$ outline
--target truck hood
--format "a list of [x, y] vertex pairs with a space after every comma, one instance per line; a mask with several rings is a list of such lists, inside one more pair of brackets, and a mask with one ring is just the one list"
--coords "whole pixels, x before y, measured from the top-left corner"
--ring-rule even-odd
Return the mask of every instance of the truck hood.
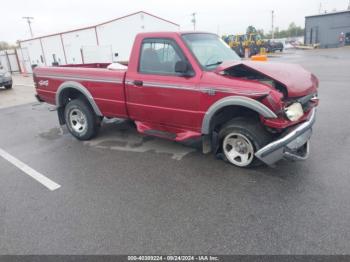
[[[233, 62], [226, 62], [220, 65], [216, 70], [217, 73], [221, 74], [224, 72], [231, 74], [235, 77], [235, 69], [238, 73], [239, 77], [246, 78], [250, 80], [254, 80], [254, 74], [257, 77], [264, 77], [276, 81], [286, 89], [288, 97], [300, 97], [308, 95], [315, 92], [318, 85], [318, 80], [313, 74], [309, 72], [299, 65], [295, 64], [268, 62], [238, 61]], [[243, 72], [247, 72], [247, 77], [242, 73]], [[244, 69], [242, 72], [242, 67]]]

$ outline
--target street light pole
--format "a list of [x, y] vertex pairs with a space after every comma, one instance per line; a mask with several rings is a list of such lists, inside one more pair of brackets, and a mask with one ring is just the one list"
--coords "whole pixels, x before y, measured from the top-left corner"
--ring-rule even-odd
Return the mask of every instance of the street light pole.
[[33, 38], [34, 37], [31, 25], [32, 22], [30, 21], [34, 19], [33, 17], [21, 17], [26, 20], [27, 20], [28, 25], [29, 27], [31, 38]]
[[271, 12], [272, 18], [271, 16], [272, 22], [272, 39], [274, 39], [274, 10], [272, 10]]

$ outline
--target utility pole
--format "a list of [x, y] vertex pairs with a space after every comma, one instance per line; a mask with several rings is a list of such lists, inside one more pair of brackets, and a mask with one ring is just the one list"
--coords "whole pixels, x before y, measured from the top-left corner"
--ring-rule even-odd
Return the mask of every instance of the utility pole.
[[33, 17], [21, 17], [26, 20], [27, 20], [28, 25], [29, 27], [31, 38], [33, 38], [34, 37], [31, 25], [32, 22], [30, 21], [34, 19]]
[[196, 13], [195, 12], [191, 14], [192, 18], [191, 22], [193, 23], [193, 29], [195, 32], [196, 28]]
[[350, 9], [350, 0], [349, 0], [348, 9], [349, 11]]
[[319, 9], [319, 14], [321, 14], [322, 10], [322, 2], [320, 2]]
[[274, 39], [274, 10], [272, 10], [271, 13], [272, 17], [271, 15], [272, 25], [272, 39]]

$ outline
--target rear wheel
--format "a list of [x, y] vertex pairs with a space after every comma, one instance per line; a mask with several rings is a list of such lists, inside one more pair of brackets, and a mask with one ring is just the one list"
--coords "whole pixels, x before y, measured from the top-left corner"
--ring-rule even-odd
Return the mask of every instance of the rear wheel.
[[255, 153], [264, 146], [269, 143], [272, 139], [272, 135], [264, 129], [260, 122], [254, 119], [246, 118], [238, 118], [230, 121], [220, 130], [219, 135], [219, 140], [221, 144], [221, 149], [223, 154], [224, 160], [228, 161], [231, 164], [240, 167], [247, 167], [256, 166], [263, 163], [255, 157]]
[[75, 99], [70, 101], [69, 101], [65, 108], [64, 114], [66, 125], [70, 133], [75, 137], [80, 140], [88, 140], [96, 136], [98, 132], [100, 124], [100, 118], [96, 116], [96, 115], [88, 103], [82, 99]]
[[12, 84], [8, 85], [3, 86], [6, 88], [4, 89], [11, 89], [12, 88]]

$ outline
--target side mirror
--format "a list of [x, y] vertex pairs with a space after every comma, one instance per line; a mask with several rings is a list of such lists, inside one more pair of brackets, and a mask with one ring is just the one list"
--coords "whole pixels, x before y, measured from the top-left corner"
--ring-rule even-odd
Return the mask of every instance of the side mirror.
[[175, 72], [181, 74], [182, 76], [186, 76], [189, 77], [194, 75], [194, 74], [189, 63], [186, 61], [177, 61], [175, 65]]

